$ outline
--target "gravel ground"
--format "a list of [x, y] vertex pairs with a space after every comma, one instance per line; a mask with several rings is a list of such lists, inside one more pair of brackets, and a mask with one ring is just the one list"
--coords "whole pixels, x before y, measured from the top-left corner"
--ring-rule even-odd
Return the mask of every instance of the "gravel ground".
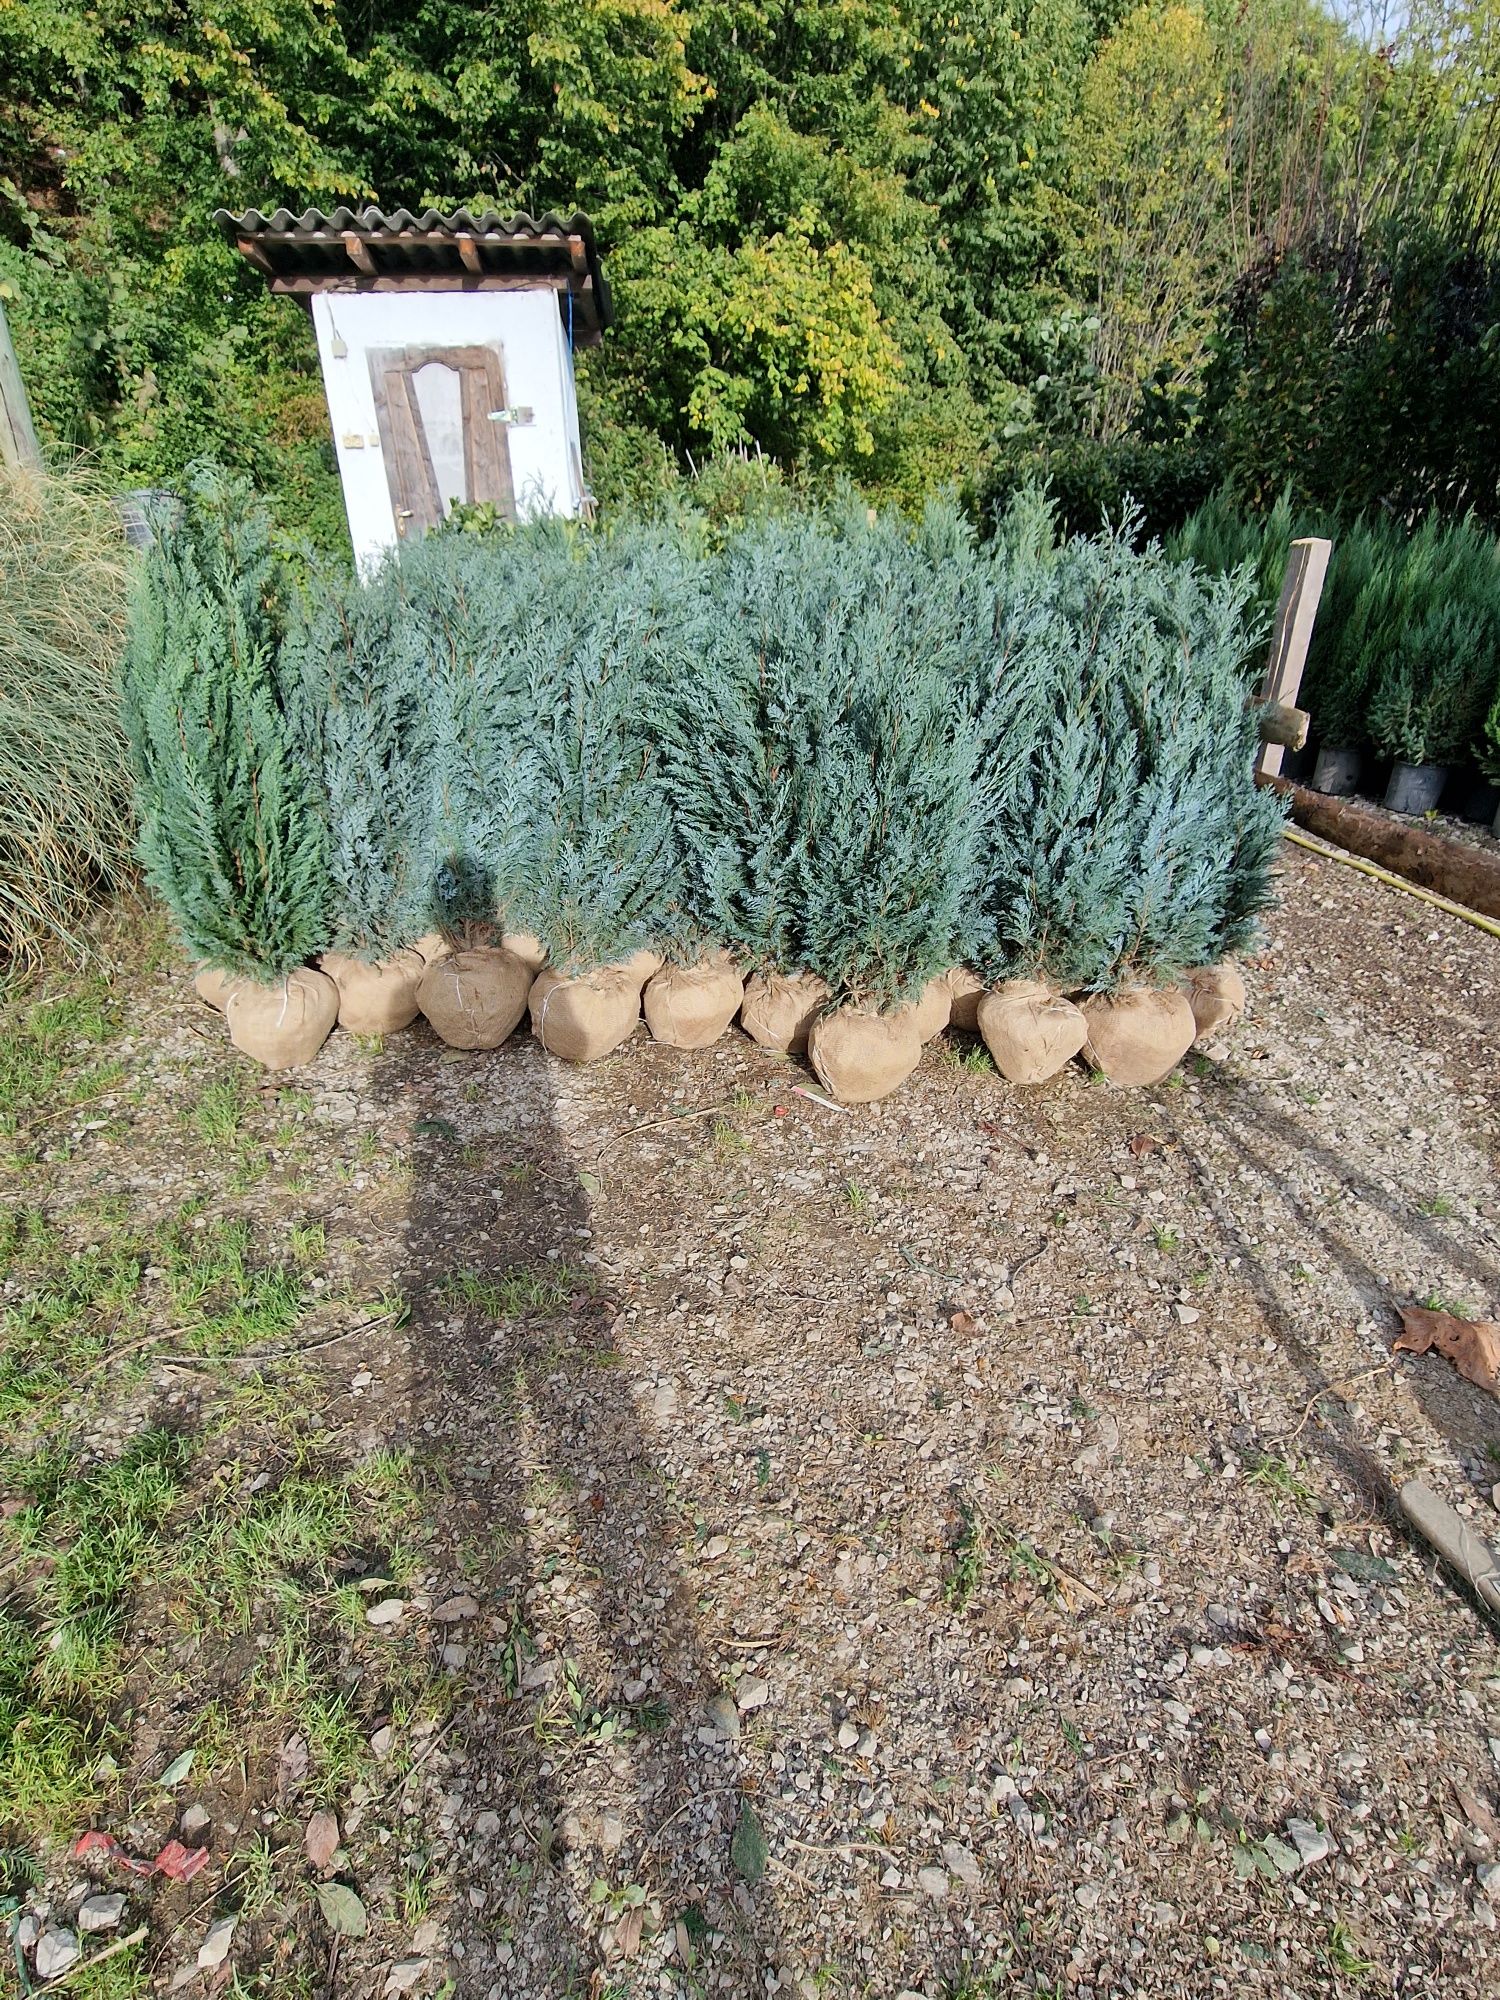
[[[520, 1996], [793, 1995], [1493, 1995], [1500, 1966], [1500, 1665], [1493, 1628], [1394, 1522], [1393, 1489], [1418, 1475], [1500, 1541], [1500, 1406], [1434, 1357], [1391, 1359], [1398, 1299], [1500, 1315], [1500, 942], [1350, 871], [1290, 850], [1245, 1024], [1158, 1091], [1115, 1094], [1078, 1071], [1025, 1096], [943, 1043], [895, 1099], [841, 1116], [794, 1093], [803, 1073], [733, 1037], [696, 1056], [637, 1041], [596, 1069], [568, 1070], [519, 1037], [495, 1056], [456, 1057], [417, 1031], [374, 1054], [339, 1036], [305, 1075], [264, 1085], [266, 1102], [303, 1090], [323, 1161], [310, 1188], [273, 1172], [249, 1202], [267, 1228], [287, 1203], [325, 1223], [334, 1275], [362, 1292], [399, 1287], [412, 1317], [329, 1348], [319, 1359], [329, 1423], [353, 1452], [406, 1445], [445, 1468], [423, 1580], [399, 1612], [454, 1688], [395, 1796], [372, 1776], [339, 1801], [347, 1874], [380, 1920], [331, 1959], [323, 1983], [255, 1990]], [[136, 972], [129, 1062], [163, 1106], [237, 1065], [179, 971]], [[148, 1209], [214, 1190], [139, 1113], [98, 1157], [81, 1135], [51, 1169], [57, 1202], [104, 1177]], [[451, 1281], [551, 1268], [566, 1308], [498, 1318]], [[193, 1957], [216, 1911], [204, 1908], [168, 1939], [156, 1983], [221, 1990]], [[395, 1855], [421, 1826], [432, 1891], [418, 1922], [391, 1903]], [[89, 1884], [54, 1879], [54, 1915]]]

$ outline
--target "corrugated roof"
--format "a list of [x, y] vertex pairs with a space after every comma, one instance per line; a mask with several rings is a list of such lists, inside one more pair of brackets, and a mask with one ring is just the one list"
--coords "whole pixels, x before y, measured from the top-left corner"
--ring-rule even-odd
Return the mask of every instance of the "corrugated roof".
[[571, 296], [574, 339], [594, 345], [613, 314], [590, 219], [584, 213], [532, 215], [467, 210], [410, 212], [339, 208], [329, 213], [310, 208], [298, 216], [283, 207], [269, 217], [252, 208], [239, 215], [220, 209], [214, 219], [225, 235], [268, 280], [272, 291], [304, 296], [316, 291], [487, 290], [543, 286]]

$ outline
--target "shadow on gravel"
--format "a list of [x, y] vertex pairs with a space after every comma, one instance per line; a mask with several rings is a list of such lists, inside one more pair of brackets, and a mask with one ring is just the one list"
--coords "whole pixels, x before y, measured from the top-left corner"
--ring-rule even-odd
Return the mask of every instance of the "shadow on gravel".
[[[1300, 1448], [1323, 1451], [1346, 1479], [1399, 1521], [1395, 1490], [1378, 1460], [1360, 1444], [1347, 1410], [1334, 1391], [1346, 1387], [1357, 1394], [1358, 1382], [1330, 1381], [1316, 1350], [1308, 1344], [1282, 1291], [1284, 1282], [1267, 1258], [1263, 1244], [1254, 1243], [1223, 1193], [1222, 1179], [1175, 1120], [1169, 1117], [1179, 1149], [1227, 1245], [1242, 1261], [1244, 1276], [1280, 1346], [1304, 1375], [1309, 1402], [1331, 1392], [1300, 1433]], [[1278, 1246], [1285, 1252], [1304, 1245], [1310, 1257], [1324, 1258], [1340, 1271], [1354, 1296], [1378, 1327], [1387, 1350], [1399, 1327], [1391, 1288], [1331, 1224], [1339, 1211], [1318, 1211], [1296, 1192], [1280, 1168], [1227, 1117], [1217, 1123], [1218, 1136], [1230, 1146], [1255, 1187], [1272, 1195], [1295, 1225]], [[1500, 1283], [1500, 1271], [1390, 1187], [1350, 1169], [1340, 1156], [1314, 1139], [1298, 1122], [1260, 1107], [1255, 1111], [1269, 1147], [1280, 1145], [1302, 1152], [1314, 1172], [1341, 1184], [1357, 1201], [1382, 1213], [1398, 1233], [1421, 1245], [1478, 1284]], [[1456, 1446], [1471, 1451], [1500, 1443], [1500, 1406], [1489, 1405], [1476, 1425], [1474, 1407], [1485, 1399], [1456, 1378], [1450, 1384], [1418, 1368], [1406, 1380], [1433, 1425]], [[1371, 1353], [1371, 1373], [1381, 1359]]]
[[[731, 1864], [730, 1845], [742, 1804], [731, 1741], [703, 1741], [716, 1679], [678, 1554], [693, 1525], [672, 1507], [649, 1395], [639, 1408], [614, 1346], [615, 1327], [630, 1305], [584, 1257], [590, 1249], [589, 1195], [558, 1127], [551, 1060], [520, 1034], [497, 1053], [439, 1060], [428, 1045], [390, 1086], [409, 1120], [412, 1181], [398, 1281], [410, 1302], [411, 1444], [450, 1480], [447, 1590], [472, 1589], [481, 1616], [451, 1636], [467, 1643], [455, 1721], [443, 1745], [456, 1763], [447, 1788], [458, 1793], [450, 1948], [462, 1960], [454, 1994], [547, 1999], [615, 1992], [631, 1922], [628, 1892], [638, 1885], [660, 1904], [664, 1931], [692, 1948], [710, 1926], [727, 1938], [713, 1962], [757, 1992], [777, 1951], [773, 1882], [748, 1891]], [[626, 1936], [601, 1947], [599, 1915], [622, 1921]]]

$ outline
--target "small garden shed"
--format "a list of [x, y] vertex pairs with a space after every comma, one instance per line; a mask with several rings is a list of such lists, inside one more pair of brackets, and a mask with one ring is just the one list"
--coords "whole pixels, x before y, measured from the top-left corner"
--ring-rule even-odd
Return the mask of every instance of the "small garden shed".
[[333, 211], [216, 213], [224, 233], [276, 292], [303, 299], [312, 312], [355, 559], [366, 571], [392, 546], [437, 524], [457, 504], [491, 503], [505, 518], [579, 513], [585, 501], [572, 356], [576, 345], [596, 345], [610, 320], [610, 301], [588, 217], [472, 214], [338, 209]]

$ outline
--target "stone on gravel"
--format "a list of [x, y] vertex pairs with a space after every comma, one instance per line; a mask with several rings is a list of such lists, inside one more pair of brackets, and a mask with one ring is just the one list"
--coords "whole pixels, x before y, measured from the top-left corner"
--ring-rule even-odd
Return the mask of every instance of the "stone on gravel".
[[747, 1675], [741, 1678], [736, 1691], [737, 1708], [742, 1712], [749, 1712], [764, 1706], [769, 1697], [770, 1690], [767, 1682], [755, 1676]]
[[453, 1623], [466, 1621], [478, 1615], [479, 1607], [475, 1598], [467, 1593], [461, 1593], [449, 1598], [435, 1608], [431, 1614], [432, 1620], [438, 1623]]
[[214, 1969], [221, 1965], [227, 1957], [231, 1947], [238, 1919], [230, 1917], [220, 1920], [211, 1927], [198, 1951], [196, 1963], [200, 1969]]
[[967, 1885], [974, 1886], [980, 1882], [980, 1866], [972, 1851], [959, 1842], [949, 1842], [942, 1848], [942, 1861], [951, 1875]]
[[1331, 1837], [1311, 1821], [1293, 1817], [1286, 1822], [1287, 1834], [1298, 1852], [1303, 1867], [1309, 1867], [1326, 1858], [1334, 1850]]
[[928, 1866], [918, 1870], [916, 1878], [918, 1889], [930, 1899], [936, 1902], [945, 1901], [950, 1893], [950, 1878], [943, 1868]]
[[55, 1978], [70, 1968], [80, 1958], [81, 1948], [76, 1933], [66, 1928], [44, 1930], [36, 1943], [35, 1968], [38, 1978], [44, 1981]]
[[850, 1721], [846, 1720], [838, 1727], [837, 1740], [840, 1749], [851, 1750], [856, 1748], [860, 1735], [858, 1727]]
[[186, 1837], [193, 1838], [207, 1830], [211, 1823], [211, 1814], [199, 1803], [194, 1803], [185, 1809], [180, 1818], [180, 1831]]
[[429, 1961], [424, 1956], [399, 1961], [392, 1965], [387, 1974], [384, 1991], [387, 1996], [403, 1995], [412, 1991], [421, 1981], [428, 1969]]
[[705, 1716], [718, 1734], [731, 1740], [738, 1740], [741, 1730], [739, 1715], [735, 1702], [727, 1695], [719, 1694], [709, 1699], [704, 1706]]
[[77, 1915], [78, 1929], [84, 1933], [96, 1933], [114, 1929], [120, 1924], [126, 1905], [125, 1895], [118, 1893], [92, 1894], [80, 1905]]
[[386, 1627], [394, 1625], [402, 1618], [405, 1608], [404, 1601], [396, 1598], [387, 1598], [376, 1603], [367, 1610], [366, 1619], [369, 1624], [376, 1627]]

